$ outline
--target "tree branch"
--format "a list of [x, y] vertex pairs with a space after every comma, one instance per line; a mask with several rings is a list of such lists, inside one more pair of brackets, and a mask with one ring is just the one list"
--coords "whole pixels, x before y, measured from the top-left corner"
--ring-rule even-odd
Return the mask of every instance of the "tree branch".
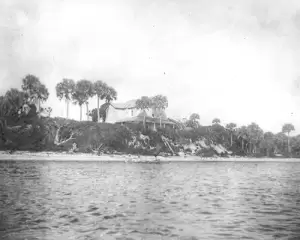
[[62, 127], [59, 127], [56, 132], [56, 135], [54, 140], [54, 144], [58, 146], [59, 146], [66, 143], [67, 142], [74, 139], [76, 138], [73, 138], [74, 133], [72, 132], [70, 136], [70, 137], [63, 141], [60, 141], [59, 138], [59, 132]]

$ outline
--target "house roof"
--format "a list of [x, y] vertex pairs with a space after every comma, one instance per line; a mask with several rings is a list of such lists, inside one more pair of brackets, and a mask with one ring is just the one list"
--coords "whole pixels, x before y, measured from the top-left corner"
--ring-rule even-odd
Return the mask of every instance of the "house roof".
[[134, 99], [129, 101], [128, 101], [124, 103], [115, 103], [113, 102], [109, 104], [116, 109], [124, 110], [127, 109], [131, 109], [136, 108], [136, 100]]

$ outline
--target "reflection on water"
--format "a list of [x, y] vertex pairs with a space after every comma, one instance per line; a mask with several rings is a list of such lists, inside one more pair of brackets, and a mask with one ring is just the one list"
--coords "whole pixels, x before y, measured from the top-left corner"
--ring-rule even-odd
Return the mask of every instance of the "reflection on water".
[[0, 162], [0, 239], [156, 239], [300, 239], [300, 163], [235, 163], [223, 162], [144, 164], [110, 163], [92, 162], [25, 162]]

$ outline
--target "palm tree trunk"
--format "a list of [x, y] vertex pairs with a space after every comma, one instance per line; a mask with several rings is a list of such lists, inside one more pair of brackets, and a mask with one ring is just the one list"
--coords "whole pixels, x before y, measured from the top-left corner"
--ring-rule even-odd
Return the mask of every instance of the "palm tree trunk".
[[88, 103], [86, 103], [86, 109], [87, 121], [89, 121], [89, 113], [88, 108], [89, 110], [88, 105]]
[[289, 144], [290, 146], [289, 141], [289, 131], [288, 133], [288, 137], [287, 141], [288, 145], [288, 153], [290, 153], [290, 148]]
[[244, 150], [244, 142], [242, 138], [242, 150]]
[[246, 146], [247, 153], [251, 153], [251, 143], [247, 143], [247, 148]]
[[38, 112], [40, 112], [40, 99], [38, 99]]
[[99, 96], [97, 96], [97, 117], [98, 121], [97, 121], [99, 124], [100, 120], [100, 115], [99, 102]]
[[69, 101], [70, 100], [66, 99], [67, 111], [67, 120], [69, 117]]
[[160, 117], [160, 129], [162, 124], [161, 119], [161, 115]]
[[82, 121], [82, 105], [80, 105], [80, 121]]
[[145, 129], [146, 127], [146, 115], [144, 113], [144, 120], [143, 123]]
[[232, 132], [231, 134], [231, 147], [232, 145]]

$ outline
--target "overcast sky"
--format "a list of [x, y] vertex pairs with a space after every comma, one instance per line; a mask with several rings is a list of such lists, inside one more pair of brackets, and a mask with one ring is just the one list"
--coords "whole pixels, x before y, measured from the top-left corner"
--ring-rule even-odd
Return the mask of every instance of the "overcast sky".
[[[169, 100], [168, 116], [173, 117], [186, 116], [194, 112], [200, 113], [202, 125], [209, 124], [213, 118], [218, 117], [223, 123], [234, 122], [240, 125], [255, 121], [265, 130], [280, 131], [283, 123], [292, 122], [300, 132], [300, 90], [296, 87], [300, 74], [300, 0], [253, 0], [189, 0], [118, 0], [32, 0], [24, 1], [0, 0], [0, 94], [12, 87], [20, 87], [22, 77], [29, 73], [37, 76], [49, 87], [50, 97], [46, 105], [52, 106], [54, 115], [65, 116], [65, 104], [57, 100], [54, 89], [56, 84], [64, 78], [98, 80], [102, 80], [117, 89], [119, 103], [145, 95], [165, 94]], [[75, 106], [71, 108], [71, 117], [79, 120], [79, 107]], [[92, 100], [91, 107], [96, 107], [96, 100]]]

